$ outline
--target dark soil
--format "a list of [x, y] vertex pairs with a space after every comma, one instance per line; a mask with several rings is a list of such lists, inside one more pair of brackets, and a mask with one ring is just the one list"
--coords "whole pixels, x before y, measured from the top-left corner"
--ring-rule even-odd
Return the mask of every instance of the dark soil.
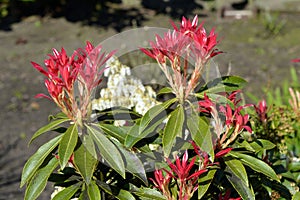
[[[132, 19], [128, 19], [128, 21], [122, 29], [116, 28], [117, 23], [111, 22], [112, 26], [84, 25], [80, 22], [70, 22], [63, 18], [55, 18], [35, 16], [26, 17], [19, 22], [11, 25], [11, 31], [0, 31], [0, 61], [1, 65], [0, 82], [0, 106], [2, 110], [0, 117], [0, 137], [0, 199], [23, 199], [24, 188], [19, 189], [19, 184], [22, 167], [28, 158], [42, 143], [51, 137], [51, 133], [45, 135], [28, 147], [28, 141], [36, 130], [47, 123], [47, 115], [58, 113], [57, 109], [53, 103], [47, 100], [33, 98], [36, 94], [46, 92], [43, 82], [43, 76], [31, 67], [30, 61], [42, 63], [47, 54], [51, 53], [51, 48], [65, 48], [69, 54], [76, 48], [84, 46], [86, 40], [91, 41], [95, 45], [120, 31], [129, 29], [136, 25], [144, 26], [169, 27], [170, 16], [162, 14], [156, 14], [149, 10], [142, 10], [144, 20], [139, 20], [138, 24], [133, 23]], [[250, 83], [245, 90], [263, 96], [260, 88], [272, 85], [279, 85], [285, 79], [289, 78], [289, 69], [292, 64], [289, 60], [300, 57], [300, 14], [279, 14], [276, 23], [285, 20], [285, 25], [279, 33], [275, 35], [267, 30], [264, 25], [265, 17], [259, 17], [241, 20], [227, 19], [217, 19], [215, 13], [206, 13], [207, 16], [199, 19], [204, 21], [208, 31], [215, 26], [220, 39], [219, 49], [227, 53], [218, 56], [214, 59], [223, 75], [230, 69], [230, 74], [242, 76]], [[48, 187], [40, 199], [49, 199], [52, 187]], [[296, 72], [300, 72], [298, 65]]]

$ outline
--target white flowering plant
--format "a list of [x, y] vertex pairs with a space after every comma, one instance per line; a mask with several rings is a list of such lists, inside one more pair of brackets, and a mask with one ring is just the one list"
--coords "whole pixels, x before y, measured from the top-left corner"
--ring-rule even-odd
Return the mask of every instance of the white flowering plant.
[[[248, 110], [254, 106], [248, 104], [244, 105], [238, 96], [246, 81], [238, 76], [223, 76], [204, 83], [201, 78], [212, 57], [222, 53], [216, 47], [218, 43], [214, 30], [207, 34], [202, 24], [198, 25], [197, 15], [192, 21], [184, 18], [179, 27], [173, 24], [173, 30], [169, 30], [161, 36], [156, 35], [154, 42], [150, 42], [150, 47], [139, 49], [145, 54], [156, 61], [168, 81], [168, 85], [155, 93], [152, 88], [143, 85], [141, 80], [131, 75], [130, 68], [120, 63], [114, 55], [115, 51], [103, 54], [101, 46], [94, 47], [89, 41], [84, 49], [78, 49], [69, 57], [64, 49], [60, 51], [54, 49], [52, 54], [45, 62], [45, 67], [33, 62], [33, 66], [46, 76], [45, 83], [50, 95], [39, 94], [38, 97], [45, 97], [53, 101], [60, 107], [62, 112], [50, 118], [49, 124], [39, 129], [33, 136], [31, 142], [46, 132], [53, 134], [53, 138], [42, 145], [28, 160], [24, 166], [21, 181], [21, 187], [26, 185], [25, 200], [37, 199], [49, 181], [54, 183], [56, 190], [52, 196], [53, 200], [80, 199], [125, 199], [165, 199], [169, 200], [208, 199], [254, 199], [260, 195], [271, 198], [270, 191], [274, 191], [286, 198], [291, 198], [291, 192], [281, 184], [277, 172], [261, 156], [260, 152], [266, 152], [276, 146], [269, 141], [255, 137], [250, 124]], [[105, 88], [98, 88], [104, 78], [108, 80]], [[164, 101], [158, 101], [156, 96], [165, 96]], [[97, 90], [100, 96], [95, 98]]]

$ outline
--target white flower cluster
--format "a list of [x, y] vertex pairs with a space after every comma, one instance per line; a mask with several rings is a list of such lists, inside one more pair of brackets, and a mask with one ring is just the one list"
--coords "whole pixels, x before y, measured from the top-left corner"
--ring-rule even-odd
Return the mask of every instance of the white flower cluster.
[[145, 112], [158, 103], [155, 98], [156, 98], [156, 94], [154, 90], [149, 86], [144, 86], [141, 80], [131, 75], [131, 71], [129, 67], [123, 64], [115, 57], [114, 57], [107, 61], [107, 68], [104, 72], [104, 76], [108, 78], [107, 84], [107, 88], [101, 89], [100, 94], [100, 98], [92, 101], [92, 108], [94, 109], [101, 110], [117, 106], [120, 106], [135, 110], [138, 114], [145, 114]]

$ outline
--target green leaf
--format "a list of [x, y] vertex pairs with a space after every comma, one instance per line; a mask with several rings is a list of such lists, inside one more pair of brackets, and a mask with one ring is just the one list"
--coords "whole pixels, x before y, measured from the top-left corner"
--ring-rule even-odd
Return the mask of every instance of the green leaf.
[[217, 78], [209, 82], [204, 86], [200, 88], [200, 90], [199, 94], [210, 93], [229, 92], [235, 91], [240, 89], [244, 87], [245, 86], [247, 82], [242, 78], [237, 76], [223, 76], [225, 77]]
[[176, 102], [176, 101], [175, 97], [161, 104], [157, 105], [153, 107], [145, 113], [145, 114], [141, 119], [139, 124], [135, 124], [129, 131], [127, 134], [125, 141], [125, 145], [127, 148], [131, 148], [139, 141], [144, 138], [149, 134], [153, 132], [162, 122], [167, 116], [166, 108], [167, 110], [172, 104]]
[[188, 130], [190, 131], [192, 138], [199, 147], [201, 147], [201, 151], [202, 150], [206, 152], [210, 155], [210, 158], [213, 162], [214, 158], [214, 150], [212, 142], [212, 136], [208, 122], [206, 122], [203, 118], [198, 116], [198, 115], [194, 110], [189, 117], [188, 115], [187, 118], [187, 122]]
[[244, 154], [237, 152], [232, 151], [227, 154], [235, 157], [238, 158], [239, 158], [242, 163], [248, 166], [254, 170], [258, 172], [266, 175], [274, 180], [279, 181], [279, 179], [276, 174], [275, 172], [269, 165], [262, 161], [252, 156], [245, 154]]
[[172, 147], [175, 141], [176, 136], [178, 136], [182, 137], [182, 132], [184, 120], [184, 110], [182, 106], [182, 105], [179, 104], [177, 108], [171, 113], [170, 112], [170, 117], [166, 125], [162, 139], [163, 149], [165, 158], [166, 157], [168, 157], [171, 152]]
[[228, 174], [226, 176], [229, 181], [242, 198], [244, 200], [251, 200], [255, 199], [255, 195], [253, 191], [243, 180], [236, 176], [234, 172], [232, 172], [230, 168], [226, 168], [226, 170], [225, 170]]
[[228, 168], [231, 170], [227, 170], [233, 173], [237, 178], [241, 179], [248, 188], [249, 186], [249, 185], [247, 173], [245, 168], [241, 162], [240, 161], [229, 156], [226, 156], [225, 159], [226, 169]]
[[87, 185], [90, 183], [92, 177], [95, 170], [97, 164], [97, 160], [95, 156], [96, 156], [94, 144], [90, 136], [89, 135], [85, 135], [82, 139], [82, 143], [78, 149], [74, 152], [74, 163], [79, 171], [81, 175], [84, 179]]
[[199, 184], [198, 191], [198, 199], [200, 199], [204, 196], [208, 189], [210, 185], [211, 184], [215, 174], [217, 170], [216, 169], [212, 169], [210, 170], [209, 170], [207, 174], [205, 174], [198, 179], [198, 186]]
[[136, 154], [125, 149], [122, 144], [121, 145], [118, 141], [112, 140], [119, 150], [123, 155], [125, 159], [126, 169], [128, 171], [137, 177], [141, 180], [147, 185], [148, 185], [148, 181], [145, 170], [143, 164]]
[[26, 189], [24, 200], [33, 200], [37, 199], [44, 189], [46, 187], [48, 179], [53, 171], [56, 169], [59, 163], [57, 158], [53, 157], [48, 163], [47, 165], [40, 169], [39, 169], [35, 175], [31, 180], [29, 184]]
[[250, 143], [251, 147], [255, 150], [255, 152], [263, 151], [264, 150], [268, 150], [272, 149], [276, 147], [277, 146], [268, 140], [260, 139], [258, 139]]
[[76, 184], [72, 185], [64, 189], [56, 194], [52, 200], [68, 200], [72, 198], [73, 196], [81, 186], [81, 184]]
[[100, 154], [102, 157], [109, 165], [111, 167], [115, 170], [124, 178], [125, 178], [125, 169], [124, 162], [120, 153], [113, 143], [104, 135], [98, 130], [100, 129], [95, 129], [95, 128], [91, 126], [87, 126], [88, 131], [90, 135], [91, 135], [99, 150]]
[[96, 181], [91, 181], [91, 183], [87, 186], [88, 190], [87, 188], [89, 199], [90, 200], [101, 200], [100, 190], [99, 189], [96, 183], [94, 182]]
[[300, 198], [300, 192], [297, 192], [293, 195], [292, 200], [299, 200]]
[[38, 137], [44, 133], [48, 131], [50, 131], [54, 129], [59, 125], [70, 120], [71, 119], [69, 119], [63, 118], [65, 119], [61, 119], [55, 120], [51, 122], [45, 126], [41, 127], [40, 129], [35, 132], [30, 141], [29, 144], [31, 144], [33, 140], [34, 140]]
[[134, 196], [129, 192], [126, 190], [121, 189], [107, 184], [98, 180], [96, 182], [100, 188], [106, 192], [107, 193], [116, 197], [117, 199], [122, 200], [135, 200]]
[[133, 193], [134, 193], [143, 199], [143, 197], [149, 199], [162, 200], [166, 200], [166, 199], [160, 192], [155, 189], [143, 187], [139, 188], [132, 184], [130, 184], [131, 189]]
[[31, 156], [25, 164], [23, 169], [22, 174], [21, 180], [20, 187], [23, 187], [25, 183], [29, 181], [29, 179], [31, 179], [38, 169], [42, 164], [45, 159], [53, 150], [58, 144], [59, 143], [62, 136], [63, 135], [59, 135], [43, 145], [36, 151], [36, 153]]
[[78, 138], [78, 133], [77, 126], [76, 124], [72, 124], [63, 135], [58, 148], [58, 152], [61, 169], [62, 169], [65, 167], [74, 151], [75, 147], [76, 147]]
[[160, 90], [159, 91], [156, 95], [159, 96], [164, 94], [168, 94], [173, 93], [173, 92], [172, 88], [168, 87], [165, 87]]
[[124, 142], [126, 137], [126, 133], [128, 130], [127, 131], [125, 127], [119, 127], [109, 124], [97, 124], [105, 133], [117, 139], [122, 143]]
[[[177, 101], [176, 97], [161, 104], [157, 105], [153, 107], [145, 113], [145, 114], [141, 119], [139, 133], [140, 133], [146, 129], [154, 118], [158, 116], [160, 114], [167, 111], [165, 110], [171, 105]], [[165, 115], [167, 114], [166, 112]]]

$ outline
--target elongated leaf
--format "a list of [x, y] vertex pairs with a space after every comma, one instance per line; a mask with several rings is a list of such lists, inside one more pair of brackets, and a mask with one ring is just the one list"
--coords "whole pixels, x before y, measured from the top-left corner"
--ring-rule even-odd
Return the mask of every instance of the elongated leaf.
[[134, 193], [140, 197], [142, 198], [140, 199], [149, 199], [162, 200], [166, 200], [166, 199], [160, 192], [155, 189], [142, 187], [143, 188], [139, 188], [135, 186], [132, 184], [130, 184], [130, 187], [133, 193]]
[[118, 142], [114, 140], [113, 141], [114, 143], [118, 148], [123, 155], [125, 159], [126, 169], [128, 171], [139, 178], [141, 180], [147, 185], [148, 185], [148, 181], [145, 170], [143, 164], [135, 153], [131, 152], [126, 149]]
[[89, 185], [90, 182], [96, 167], [97, 161], [96, 157], [95, 156], [95, 149], [94, 144], [92, 140], [89, 135], [85, 135], [82, 139], [82, 143], [80, 147], [74, 152], [74, 163], [79, 171], [81, 175], [84, 179], [87, 185]]
[[38, 137], [44, 133], [48, 131], [50, 131], [54, 129], [59, 125], [65, 122], [69, 121], [69, 119], [65, 118], [63, 119], [58, 119], [51, 122], [45, 126], [41, 127], [40, 129], [36, 131], [34, 135], [32, 137], [29, 143], [30, 145], [34, 139], [35, 140]]
[[255, 199], [255, 196], [253, 190], [247, 185], [246, 185], [244, 181], [235, 175], [236, 174], [232, 172], [230, 168], [226, 168], [226, 170], [224, 171], [228, 172], [228, 175], [226, 175], [227, 178], [232, 185], [242, 198], [244, 200], [251, 200]]
[[230, 171], [230, 172], [234, 173], [235, 176], [243, 181], [246, 186], [249, 187], [249, 185], [247, 173], [245, 168], [242, 163], [238, 160], [228, 156], [226, 156], [225, 163], [228, 169], [229, 167]]
[[157, 105], [153, 107], [145, 113], [145, 114], [142, 118], [140, 123], [140, 127], [139, 132], [140, 133], [146, 129], [153, 119], [163, 112], [171, 105], [177, 101], [175, 100], [177, 99], [173, 98], [161, 104]]
[[208, 189], [213, 179], [216, 172], [216, 169], [212, 169], [208, 171], [208, 173], [203, 176], [200, 177], [198, 181], [199, 186], [198, 189], [198, 199], [200, 199], [204, 196]]
[[46, 166], [38, 170], [34, 177], [31, 180], [26, 190], [24, 200], [33, 200], [37, 199], [44, 189], [46, 187], [47, 181], [51, 174], [57, 167], [59, 163], [58, 161], [59, 160], [54, 157], [53, 157]]
[[247, 82], [242, 78], [237, 76], [223, 76], [225, 77], [217, 78], [209, 82], [204, 86], [201, 88], [199, 94], [204, 93], [213, 93], [226, 92], [230, 92], [235, 91], [241, 89], [245, 86]]
[[65, 167], [74, 151], [75, 146], [77, 145], [78, 135], [77, 125], [75, 124], [74, 124], [70, 126], [65, 133], [64, 133], [59, 145], [58, 152], [61, 169], [62, 169]]
[[162, 139], [163, 148], [165, 157], [168, 157], [171, 151], [173, 145], [175, 141], [176, 136], [178, 136], [182, 137], [182, 132], [184, 120], [184, 111], [182, 105], [179, 105], [170, 115], [170, 117], [166, 125]]
[[268, 150], [272, 149], [276, 147], [276, 145], [271, 142], [267, 140], [261, 139], [257, 139], [259, 140], [256, 140], [250, 143], [251, 147], [256, 151], [254, 152], [258, 152], [264, 150]]
[[87, 188], [89, 199], [90, 200], [101, 200], [100, 190], [99, 189], [96, 183], [94, 182], [96, 181], [91, 181], [91, 183], [87, 186], [88, 190]]
[[124, 162], [120, 153], [113, 143], [104, 135], [100, 131], [93, 127], [89, 126], [87, 126], [88, 131], [91, 136], [92, 136], [93, 140], [96, 144], [99, 149], [100, 153], [100, 154], [102, 157], [109, 165], [111, 167], [118, 172], [121, 176], [125, 178], [125, 169]]
[[62, 136], [63, 135], [59, 135], [43, 145], [36, 151], [36, 153], [31, 156], [25, 164], [22, 173], [21, 182], [20, 187], [22, 187], [25, 183], [29, 181], [36, 172], [38, 169], [42, 164], [45, 159], [53, 150], [58, 144], [59, 143]]
[[56, 194], [52, 200], [68, 200], [72, 198], [73, 196], [81, 186], [80, 184], [76, 184], [72, 185], [64, 189]]
[[116, 197], [117, 199], [122, 200], [135, 200], [134, 196], [129, 192], [129, 191], [112, 186], [98, 180], [96, 182], [99, 187], [107, 193]]
[[157, 94], [157, 96], [161, 96], [160, 95], [173, 93], [173, 92], [172, 88], [168, 87], [165, 87], [160, 90], [159, 91]]
[[198, 116], [199, 115], [195, 112], [192, 112], [190, 116], [187, 116], [187, 125], [192, 137], [192, 138], [195, 142], [201, 149], [209, 154], [212, 161], [213, 163], [214, 157], [214, 150], [212, 142], [212, 134], [211, 134], [209, 125], [205, 120]]
[[127, 131], [125, 127], [119, 127], [109, 124], [99, 124], [98, 126], [107, 134], [112, 136], [116, 138], [122, 143], [124, 142], [126, 137], [126, 133], [128, 130]]
[[248, 166], [254, 170], [260, 173], [264, 174], [269, 177], [273, 179], [274, 180], [279, 181], [279, 179], [276, 174], [275, 172], [269, 165], [262, 161], [256, 158], [249, 155], [243, 154], [238, 152], [234, 152], [232, 151], [227, 154], [238, 158], [239, 158], [242, 163]]

